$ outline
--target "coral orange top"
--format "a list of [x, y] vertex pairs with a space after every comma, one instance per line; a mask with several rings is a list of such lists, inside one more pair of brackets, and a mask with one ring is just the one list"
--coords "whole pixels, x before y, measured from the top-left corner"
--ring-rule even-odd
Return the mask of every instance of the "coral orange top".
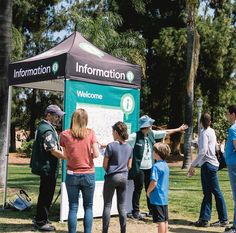
[[93, 173], [95, 172], [93, 160], [92, 149], [92, 145], [97, 142], [97, 140], [94, 132], [92, 129], [88, 129], [89, 131], [88, 135], [83, 139], [78, 139], [72, 136], [70, 129], [63, 131], [60, 135], [60, 144], [64, 149], [66, 153], [67, 157], [67, 171], [72, 171], [75, 173]]

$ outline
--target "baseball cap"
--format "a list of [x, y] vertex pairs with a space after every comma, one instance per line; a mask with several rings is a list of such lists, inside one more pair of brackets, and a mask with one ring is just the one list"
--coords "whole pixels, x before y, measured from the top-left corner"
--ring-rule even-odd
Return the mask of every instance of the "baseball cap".
[[46, 108], [45, 112], [45, 116], [47, 113], [52, 113], [56, 114], [61, 117], [65, 114], [65, 112], [61, 110], [59, 106], [55, 105], [50, 105]]

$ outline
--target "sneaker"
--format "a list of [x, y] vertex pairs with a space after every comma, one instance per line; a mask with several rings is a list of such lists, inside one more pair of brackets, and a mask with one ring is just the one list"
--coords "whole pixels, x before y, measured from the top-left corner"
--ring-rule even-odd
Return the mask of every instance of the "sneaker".
[[146, 213], [146, 216], [151, 218], [152, 216], [152, 212], [150, 210], [149, 213]]
[[42, 231], [51, 232], [49, 231], [54, 231], [57, 229], [52, 225], [47, 223], [43, 225], [38, 225], [37, 223], [35, 224], [34, 225], [34, 226], [37, 230]]
[[38, 225], [43, 225], [47, 223], [49, 224], [53, 224], [52, 223], [48, 218], [45, 222], [45, 220], [43, 221], [37, 222], [35, 218], [35, 216], [32, 220], [32, 224], [35, 225], [36, 223], [36, 226], [38, 222]]
[[143, 215], [138, 212], [139, 213], [134, 213], [132, 214], [134, 219], [139, 220], [143, 220], [144, 219]]
[[233, 227], [226, 227], [224, 232], [231, 233], [236, 233], [236, 229], [232, 226]]
[[192, 224], [195, 226], [198, 227], [208, 227], [209, 225], [208, 221], [200, 219]]
[[210, 224], [211, 227], [225, 227], [230, 223], [227, 221], [221, 221], [219, 220]]

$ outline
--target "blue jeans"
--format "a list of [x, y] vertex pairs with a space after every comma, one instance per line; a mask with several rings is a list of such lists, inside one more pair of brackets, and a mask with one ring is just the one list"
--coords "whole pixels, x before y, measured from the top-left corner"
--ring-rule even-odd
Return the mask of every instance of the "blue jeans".
[[78, 201], [79, 201], [80, 190], [82, 193], [83, 203], [84, 213], [84, 217], [83, 221], [84, 227], [84, 233], [91, 233], [92, 231], [93, 215], [93, 200], [95, 185], [95, 174], [78, 174], [68, 175], [67, 173], [66, 180], [66, 186], [68, 195], [69, 203], [68, 227], [68, 232], [71, 233], [76, 233], [77, 219], [77, 214], [79, 205]]
[[103, 192], [104, 203], [103, 216], [103, 226], [102, 233], [108, 233], [109, 224], [110, 220], [110, 213], [112, 205], [112, 199], [115, 191], [116, 189], [117, 197], [117, 208], [119, 213], [120, 231], [121, 233], [125, 233], [126, 231], [126, 211], [125, 206], [126, 194], [127, 184], [128, 174], [126, 173], [116, 173], [105, 177], [104, 187]]
[[199, 219], [206, 220], [204, 221], [208, 221], [211, 219], [212, 203], [212, 194], [214, 195], [216, 204], [216, 209], [218, 214], [218, 218], [220, 221], [224, 221], [228, 220], [226, 204], [223, 196], [220, 189], [217, 175], [218, 167], [215, 166], [207, 162], [202, 165], [201, 170], [201, 176], [202, 188], [204, 196], [204, 197], [202, 201], [200, 215]]
[[234, 202], [234, 216], [233, 225], [236, 229], [236, 165], [227, 165], [228, 169], [229, 178], [231, 186], [232, 193]]

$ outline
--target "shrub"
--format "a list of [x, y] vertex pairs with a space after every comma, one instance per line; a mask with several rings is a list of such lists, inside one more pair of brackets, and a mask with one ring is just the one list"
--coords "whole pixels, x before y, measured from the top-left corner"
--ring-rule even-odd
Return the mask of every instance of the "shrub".
[[227, 120], [225, 116], [225, 113], [226, 111], [224, 107], [217, 107], [219, 108], [215, 109], [215, 113], [213, 121], [213, 128], [215, 129], [218, 141], [220, 142], [224, 142], [222, 141], [226, 140], [228, 131], [230, 126], [230, 124]]
[[23, 141], [21, 146], [18, 150], [19, 153], [22, 153], [26, 155], [27, 157], [31, 157], [32, 152], [32, 148], [34, 140], [29, 140], [31, 141]]

